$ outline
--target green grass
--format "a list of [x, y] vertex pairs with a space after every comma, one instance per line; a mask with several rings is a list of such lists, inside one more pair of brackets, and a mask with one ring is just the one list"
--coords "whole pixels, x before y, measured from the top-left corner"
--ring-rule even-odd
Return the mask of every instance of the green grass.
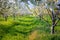
[[[50, 27], [51, 27], [52, 21], [51, 21], [51, 18], [47, 15], [44, 16], [44, 19], [42, 19], [40, 20], [40, 18], [39, 17], [31, 16], [31, 15], [24, 15], [24, 16], [19, 16], [18, 18], [16, 17], [15, 20], [12, 17], [8, 17], [8, 20], [7, 21], [4, 21], [4, 19], [3, 18], [1, 18], [2, 20], [0, 20], [0, 38], [1, 40], [29, 40], [28, 37], [31, 34], [31, 32], [33, 32], [34, 30], [38, 30], [38, 32], [39, 34], [38, 34], [38, 37], [37, 36], [35, 40], [52, 40], [53, 37], [52, 37], [52, 35], [50, 35]], [[60, 33], [60, 29], [59, 29], [60, 27], [58, 26], [55, 27], [56, 34], [59, 34]], [[55, 36], [57, 36], [57, 38], [55, 38], [59, 40], [59, 38], [58, 37], [60, 37], [60, 36], [55, 35]], [[46, 21], [44, 21], [44, 19], [47, 20], [47, 22]], [[60, 22], [58, 24], [59, 25]], [[41, 39], [39, 39], [41, 37]], [[48, 35], [45, 34], [48, 34]], [[41, 34], [41, 36], [40, 35]], [[43, 36], [42, 35], [43, 35]], [[45, 36], [44, 36], [45, 35]], [[48, 35], [49, 35], [49, 36]], [[54, 35], [53, 35], [54, 36]], [[42, 36], [42, 37], [41, 36]], [[46, 38], [46, 39], [45, 39]]]

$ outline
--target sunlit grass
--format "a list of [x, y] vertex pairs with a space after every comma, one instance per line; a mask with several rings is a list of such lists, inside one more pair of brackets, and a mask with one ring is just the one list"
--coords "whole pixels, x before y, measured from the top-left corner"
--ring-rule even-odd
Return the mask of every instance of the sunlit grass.
[[[41, 40], [44, 40], [46, 38], [46, 40], [47, 40], [52, 38], [50, 38], [51, 36], [46, 36], [46, 34], [50, 35], [50, 28], [52, 24], [51, 18], [47, 15], [44, 16], [44, 19], [40, 19], [39, 17], [35, 17], [35, 16], [29, 16], [29, 15], [26, 15], [26, 16], [19, 16], [18, 18], [16, 17], [14, 21], [13, 17], [8, 17], [8, 20], [7, 21], [4, 21], [4, 17], [2, 21], [0, 21], [0, 40], [2, 38], [2, 40], [29, 40], [29, 37], [31, 35], [31, 33], [34, 34], [33, 32], [34, 32], [34, 30], [39, 30], [36, 32], [40, 34], [37, 34], [36, 38], [35, 38], [35, 40], [40, 40], [41, 39]], [[59, 29], [60, 27], [58, 26], [55, 27], [55, 30], [57, 33], [60, 33], [60, 29]], [[48, 22], [44, 21], [47, 20]], [[44, 19], [46, 19], [44, 20]], [[58, 24], [59, 25], [59, 23]], [[40, 36], [40, 35], [42, 35]], [[1, 37], [1, 36], [3, 36]], [[40, 38], [40, 37], [42, 37]], [[49, 37], [47, 38], [47, 37]], [[33, 37], [34, 38], [34, 37]]]

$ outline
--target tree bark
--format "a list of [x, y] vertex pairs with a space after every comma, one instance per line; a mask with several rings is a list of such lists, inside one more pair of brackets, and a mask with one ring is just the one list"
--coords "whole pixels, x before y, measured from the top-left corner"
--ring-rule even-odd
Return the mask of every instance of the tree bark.
[[55, 27], [56, 17], [55, 19], [56, 16], [52, 10], [52, 25], [51, 30], [51, 34], [54, 34], [56, 32], [54, 30], [56, 29], [54, 29]]
[[8, 15], [6, 14], [4, 14], [5, 21], [7, 21], [8, 17]]

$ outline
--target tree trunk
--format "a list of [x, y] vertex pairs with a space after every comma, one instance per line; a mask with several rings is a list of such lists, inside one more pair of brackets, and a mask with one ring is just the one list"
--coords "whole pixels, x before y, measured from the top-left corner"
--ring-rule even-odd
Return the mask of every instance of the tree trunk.
[[5, 16], [5, 20], [6, 22], [8, 17], [6, 16]]
[[54, 27], [55, 29], [55, 23], [56, 19], [55, 18], [56, 16], [52, 10], [52, 25], [51, 30], [51, 34], [54, 34], [55, 33], [54, 29], [55, 31]]
[[54, 34], [56, 32], [54, 31], [55, 29], [54, 30], [55, 27], [53, 22], [51, 29], [51, 34]]
[[6, 14], [4, 14], [5, 21], [7, 21], [8, 17], [8, 15]]
[[13, 15], [14, 21], [16, 16], [14, 12]]

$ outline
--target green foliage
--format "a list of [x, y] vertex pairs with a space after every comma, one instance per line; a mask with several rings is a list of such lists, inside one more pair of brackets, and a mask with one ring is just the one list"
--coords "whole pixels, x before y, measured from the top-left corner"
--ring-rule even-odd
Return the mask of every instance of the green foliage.
[[[9, 17], [7, 21], [4, 21], [4, 20], [0, 21], [0, 38], [1, 40], [29, 40], [29, 36], [34, 30], [38, 30], [38, 32], [39, 34], [37, 35], [38, 37], [35, 38], [35, 40], [53, 40], [53, 39], [56, 40], [56, 39], [59, 40], [59, 38], [60, 36], [59, 35], [51, 35], [49, 34], [50, 33], [51, 20], [50, 17], [46, 15], [46, 16], [44, 16], [44, 19], [41, 19], [39, 17], [31, 16], [31, 15], [24, 15], [24, 16], [21, 16], [17, 18], [16, 16], [16, 19], [14, 21], [12, 17]], [[58, 27], [55, 28], [56, 32], [59, 33], [60, 30], [58, 32]], [[48, 20], [48, 22], [45, 21], [45, 20]], [[46, 33], [46, 34], [43, 33]], [[48, 34], [48, 35], [45, 35]], [[46, 19], [44, 20], [44, 19]], [[60, 24], [58, 23], [58, 24]], [[42, 34], [41, 34], [42, 33]]]
[[49, 34], [40, 34], [37, 39], [34, 40], [60, 40], [60, 35], [58, 34], [51, 35]]
[[[8, 40], [9, 37], [10, 37], [10, 35], [17, 35], [17, 33], [20, 33], [24, 35], [28, 35], [34, 27], [35, 28], [40, 23], [36, 22], [37, 21], [36, 18], [34, 16], [23, 16], [19, 18], [18, 19], [16, 18], [16, 20], [11, 20], [12, 18], [11, 19], [9, 17], [7, 21], [0, 21], [0, 30], [2, 30], [1, 34], [0, 34], [1, 35], [0, 37], [2, 36], [3, 37], [2, 40], [6, 40], [7, 39]], [[8, 38], [6, 37], [6, 39], [5, 39], [5, 36], [7, 36], [8, 33], [10, 34], [8, 35], [9, 36]], [[13, 39], [14, 40], [15, 36], [12, 36], [13, 38], [11, 40]], [[19, 36], [18, 37], [16, 36], [17, 38], [16, 40], [18, 39], [19, 40], [19, 38], [18, 38]], [[24, 40], [23, 36], [21, 40]], [[3, 31], [4, 33], [2, 34]], [[3, 35], [3, 34], [5, 34]], [[4, 35], [6, 35], [4, 36]]]
[[25, 36], [19, 33], [15, 34], [17, 35], [6, 34], [2, 39], [3, 40], [28, 40], [23, 37]]

